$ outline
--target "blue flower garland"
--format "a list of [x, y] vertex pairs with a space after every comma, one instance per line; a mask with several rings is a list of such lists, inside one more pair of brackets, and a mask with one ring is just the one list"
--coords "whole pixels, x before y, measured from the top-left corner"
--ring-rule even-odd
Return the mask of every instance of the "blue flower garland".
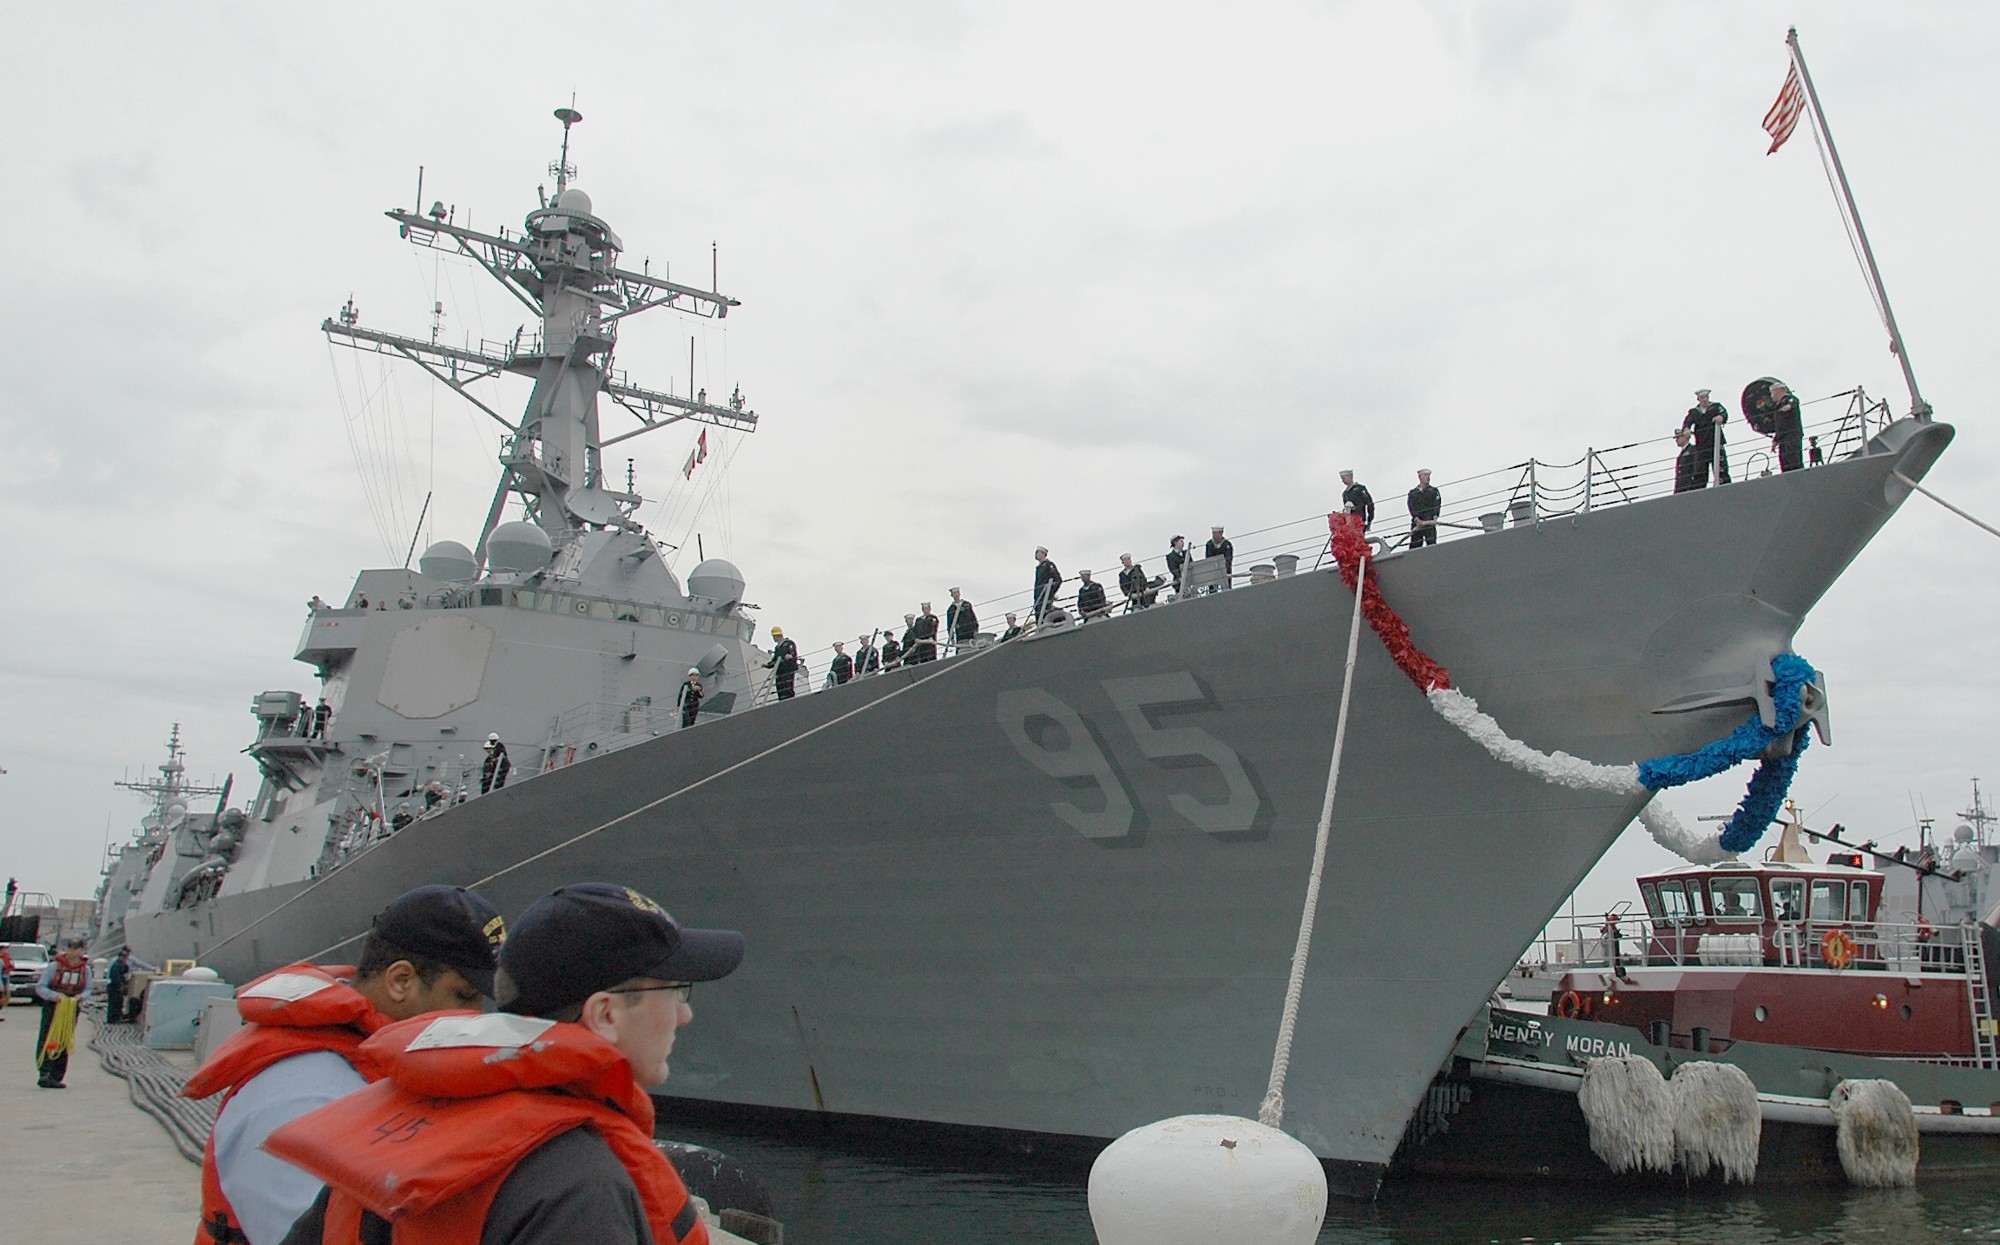
[[[1767, 728], [1757, 713], [1730, 735], [1691, 753], [1654, 758], [1640, 763], [1637, 774], [1641, 784], [1655, 791], [1718, 775], [1738, 763], [1758, 756], [1775, 741], [1798, 729], [1805, 686], [1817, 676], [1813, 667], [1798, 655], [1786, 653], [1773, 658], [1775, 725]], [[1755, 845], [1765, 830], [1775, 821], [1811, 734], [1801, 731], [1789, 755], [1761, 761], [1749, 783], [1744, 798], [1718, 839], [1722, 849], [1738, 853]]]

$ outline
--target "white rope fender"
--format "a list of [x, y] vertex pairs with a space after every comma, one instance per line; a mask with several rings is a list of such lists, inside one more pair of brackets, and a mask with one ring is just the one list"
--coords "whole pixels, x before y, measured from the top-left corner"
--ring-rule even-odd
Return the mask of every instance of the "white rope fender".
[[[1433, 709], [1498, 760], [1544, 781], [1572, 789], [1629, 796], [1655, 794], [1639, 782], [1637, 765], [1602, 765], [1559, 751], [1543, 753], [1508, 735], [1491, 716], [1481, 711], [1473, 698], [1454, 688], [1432, 688], [1426, 695]], [[1710, 864], [1735, 857], [1721, 848], [1715, 838], [1688, 830], [1665, 806], [1648, 802], [1637, 817], [1658, 843], [1694, 864]]]

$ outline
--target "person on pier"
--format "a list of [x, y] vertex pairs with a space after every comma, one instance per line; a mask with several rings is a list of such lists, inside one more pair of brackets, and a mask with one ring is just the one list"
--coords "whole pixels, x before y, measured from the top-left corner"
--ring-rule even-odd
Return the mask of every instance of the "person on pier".
[[390, 1240], [400, 1245], [501, 1242], [517, 1245], [709, 1245], [708, 1226], [672, 1164], [654, 1143], [655, 1105], [648, 1093], [666, 1083], [677, 1032], [692, 1021], [691, 990], [732, 973], [745, 953], [740, 932], [681, 927], [657, 902], [626, 886], [582, 882], [559, 888], [522, 911], [500, 956], [498, 1014], [462, 1013], [389, 1025], [366, 1043], [362, 1051], [387, 1074], [384, 1080], [299, 1120], [272, 1136], [268, 1148], [325, 1180], [329, 1191], [293, 1226], [286, 1245], [343, 1245]]
[[366, 1037], [393, 1022], [452, 1008], [475, 1007], [493, 991], [497, 949], [507, 935], [500, 913], [478, 893], [453, 886], [427, 885], [400, 895], [377, 915], [361, 949], [359, 966], [296, 964], [266, 975], [240, 989], [236, 1006], [246, 1025], [228, 1038], [186, 1082], [181, 1095], [195, 1100], [226, 1093], [203, 1157], [198, 1245], [276, 1245], [323, 1192], [320, 1179], [260, 1149], [275, 1130], [368, 1084], [375, 1070], [356, 1053]]

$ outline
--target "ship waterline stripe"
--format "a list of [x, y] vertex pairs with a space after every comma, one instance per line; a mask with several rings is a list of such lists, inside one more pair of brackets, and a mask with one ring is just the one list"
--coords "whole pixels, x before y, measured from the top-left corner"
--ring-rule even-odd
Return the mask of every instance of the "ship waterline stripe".
[[[1002, 647], [998, 642], [909, 682], [894, 691], [866, 703], [686, 785], [467, 884], [467, 889], [476, 889], [516, 871], [554, 855], [596, 835], [642, 815], [765, 758], [893, 700], [923, 684], [968, 667]], [[285, 908], [309, 894], [334, 874], [330, 873], [203, 953], [204, 957], [249, 932]], [[365, 930], [311, 954], [307, 959], [315, 962], [327, 955], [360, 940], [369, 932]]]

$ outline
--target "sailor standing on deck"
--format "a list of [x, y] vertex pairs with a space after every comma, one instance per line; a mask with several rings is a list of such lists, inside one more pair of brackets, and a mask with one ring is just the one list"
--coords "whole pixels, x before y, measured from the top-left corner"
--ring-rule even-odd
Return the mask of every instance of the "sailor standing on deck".
[[406, 892], [377, 915], [361, 949], [359, 968], [297, 964], [264, 976], [238, 992], [237, 1007], [246, 1025], [224, 1042], [186, 1083], [181, 1095], [196, 1099], [227, 1093], [206, 1148], [202, 1170], [202, 1220], [195, 1245], [275, 1245], [322, 1192], [321, 1180], [259, 1149], [272, 1131], [367, 1084], [354, 1053], [366, 1037], [389, 1023], [449, 1008], [472, 1007], [493, 990], [497, 946], [506, 938], [501, 914], [474, 891], [432, 884]]
[[949, 588], [951, 599], [945, 614], [946, 629], [955, 647], [962, 649], [974, 640], [978, 631], [978, 619], [971, 603], [963, 600], [960, 587]]
[[559, 889], [522, 911], [500, 959], [500, 1014], [460, 1014], [390, 1025], [363, 1048], [386, 1071], [386, 1079], [294, 1123], [271, 1137], [268, 1148], [325, 1179], [329, 1191], [292, 1229], [287, 1245], [344, 1245], [392, 1239], [398, 1245], [507, 1242], [511, 1245], [708, 1245], [708, 1229], [673, 1166], [653, 1144], [654, 1104], [646, 1091], [666, 1083], [677, 1031], [694, 1019], [689, 1001], [694, 984], [721, 979], [736, 968], [745, 950], [741, 933], [683, 928], [654, 900], [623, 886], [584, 882]]
[[506, 748], [497, 733], [490, 733], [485, 744], [485, 756], [482, 765], [480, 790], [482, 794], [504, 787], [511, 769], [511, 764]]
[[939, 628], [939, 619], [932, 611], [931, 602], [925, 601], [920, 604], [921, 612], [912, 619], [911, 628], [905, 638], [905, 665], [925, 663], [936, 660], [938, 653], [937, 639]]
[[1204, 548], [1204, 556], [1208, 558], [1221, 557], [1224, 563], [1224, 571], [1221, 587], [1226, 588], [1230, 586], [1233, 573], [1233, 544], [1224, 534], [1224, 526], [1219, 524], [1213, 526], [1211, 536]]
[[1437, 524], [1441, 511], [1441, 494], [1431, 483], [1431, 470], [1421, 468], [1417, 473], [1418, 485], [1409, 491], [1406, 501], [1411, 520], [1410, 549], [1435, 545], [1437, 537]]
[[1033, 618], [1039, 624], [1054, 606], [1064, 578], [1059, 569], [1050, 557], [1046, 547], [1038, 547], [1035, 551], [1036, 564], [1033, 594]]
[[786, 700], [794, 697], [794, 679], [801, 664], [796, 644], [785, 637], [781, 628], [775, 626], [770, 629], [774, 644], [769, 658], [765, 664], [767, 669], [774, 669], [777, 700]]
[[1363, 531], [1371, 527], [1375, 514], [1375, 505], [1372, 495], [1365, 485], [1356, 482], [1352, 469], [1340, 471], [1340, 478], [1344, 486], [1341, 498], [1345, 513], [1358, 514], [1363, 518]]
[[1780, 383], [1770, 386], [1770, 417], [1773, 429], [1771, 436], [1779, 458], [1781, 473], [1803, 469], [1803, 427], [1800, 403], [1785, 384]]
[[1696, 465], [1701, 482], [1694, 487], [1706, 487], [1712, 470], [1716, 485], [1727, 484], [1730, 480], [1723, 427], [1728, 418], [1727, 407], [1711, 400], [1709, 389], [1695, 390], [1695, 404], [1685, 414], [1682, 427], [1694, 437]]
[[854, 657], [854, 672], [856, 678], [879, 672], [881, 668], [881, 654], [874, 644], [872, 635], [862, 635], [857, 637], [857, 647]]
[[846, 654], [844, 643], [836, 640], [833, 644], [833, 656], [829, 659], [828, 687], [845, 684], [854, 677], [854, 661]]
[[692, 726], [695, 722], [704, 693], [698, 668], [691, 667], [680, 690], [678, 700], [681, 713], [681, 724], [684, 729]]
[[1170, 543], [1170, 547], [1165, 556], [1168, 579], [1177, 595], [1180, 591], [1183, 583], [1183, 569], [1188, 559], [1188, 552], [1185, 536], [1175, 534]]

